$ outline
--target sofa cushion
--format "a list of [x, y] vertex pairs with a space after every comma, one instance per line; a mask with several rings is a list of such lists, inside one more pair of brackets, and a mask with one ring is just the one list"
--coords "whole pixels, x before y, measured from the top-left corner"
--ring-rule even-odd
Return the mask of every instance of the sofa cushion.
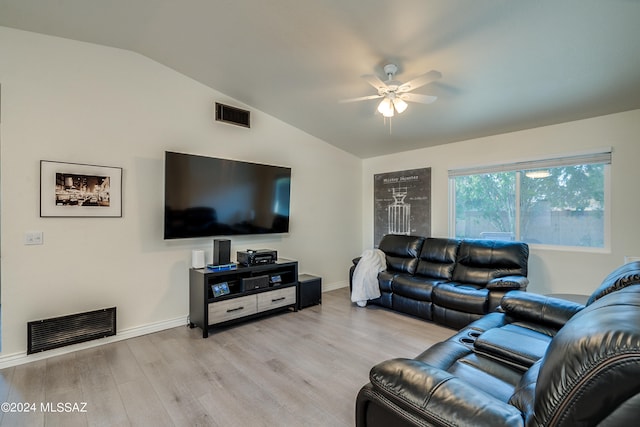
[[392, 285], [393, 293], [399, 295], [422, 301], [432, 301], [432, 291], [435, 285], [442, 283], [442, 281], [405, 275], [399, 275], [393, 280]]
[[544, 354], [552, 338], [548, 335], [512, 325], [507, 325], [503, 327], [491, 329], [479, 335], [475, 341], [474, 348], [477, 352], [492, 357], [512, 363], [525, 371], [534, 363], [544, 356]]
[[418, 262], [418, 258], [424, 241], [424, 237], [416, 236], [392, 235], [385, 235], [382, 239], [378, 248], [386, 254], [387, 268], [389, 270], [404, 272], [411, 274], [415, 273]]
[[485, 288], [468, 284], [450, 282], [440, 284], [432, 291], [432, 301], [439, 306], [463, 312], [482, 315], [487, 313], [488, 307], [488, 303], [489, 291]]
[[456, 239], [436, 238], [427, 238], [424, 242], [416, 271], [416, 275], [445, 280], [451, 280], [456, 260], [456, 257], [460, 241]]
[[392, 282], [397, 275], [396, 273], [385, 270], [378, 273], [378, 282], [381, 292], [388, 292], [388, 293], [392, 292]]
[[447, 372], [470, 384], [483, 389], [497, 398], [505, 402], [511, 397], [522, 375], [522, 371], [511, 366], [503, 364], [496, 360], [478, 355], [468, 346], [462, 344], [456, 340], [450, 339], [432, 346], [414, 359], [423, 363]]
[[[356, 402], [356, 425], [433, 426], [439, 425], [446, 426], [479, 425], [488, 426], [523, 426], [523, 421], [520, 411], [513, 407], [448, 372], [418, 361], [405, 359], [393, 359], [374, 366], [370, 373], [370, 383], [361, 389]], [[387, 419], [382, 423], [378, 423], [378, 419], [366, 424], [366, 414], [373, 401], [395, 414], [395, 419]], [[470, 424], [468, 420], [474, 420], [474, 424]], [[393, 410], [391, 405], [397, 405]]]
[[529, 251], [527, 243], [504, 241], [478, 240], [463, 240], [458, 250], [457, 262], [453, 272], [452, 280], [456, 282], [469, 283], [483, 286], [493, 279], [513, 275], [527, 276], [527, 268]]

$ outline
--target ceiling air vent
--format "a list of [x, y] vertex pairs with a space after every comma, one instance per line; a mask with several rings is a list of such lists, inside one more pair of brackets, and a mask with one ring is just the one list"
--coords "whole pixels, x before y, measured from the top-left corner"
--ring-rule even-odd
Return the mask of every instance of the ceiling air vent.
[[244, 110], [219, 103], [215, 102], [215, 115], [216, 121], [219, 121], [249, 128], [250, 126], [250, 111]]

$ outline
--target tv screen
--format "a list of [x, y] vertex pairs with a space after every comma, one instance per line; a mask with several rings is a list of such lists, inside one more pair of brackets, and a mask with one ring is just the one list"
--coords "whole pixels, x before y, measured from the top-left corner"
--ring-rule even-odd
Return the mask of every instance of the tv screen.
[[280, 233], [288, 232], [289, 220], [291, 168], [172, 152], [166, 151], [165, 156], [165, 169], [164, 198], [165, 202], [164, 239]]

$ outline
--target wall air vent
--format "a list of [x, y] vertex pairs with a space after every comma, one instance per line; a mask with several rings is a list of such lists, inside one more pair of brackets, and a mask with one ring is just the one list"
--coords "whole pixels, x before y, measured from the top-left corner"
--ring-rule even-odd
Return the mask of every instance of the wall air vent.
[[219, 121], [249, 128], [250, 126], [250, 112], [242, 109], [215, 102], [215, 115], [216, 121]]
[[89, 312], [74, 314], [60, 317], [28, 322], [28, 344], [27, 355], [38, 352], [109, 336], [116, 335], [116, 307], [112, 307]]

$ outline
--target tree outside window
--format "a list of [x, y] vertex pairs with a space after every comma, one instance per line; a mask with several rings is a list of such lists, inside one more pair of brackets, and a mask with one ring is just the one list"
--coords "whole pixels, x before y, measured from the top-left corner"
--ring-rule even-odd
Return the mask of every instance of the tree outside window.
[[601, 248], [605, 246], [605, 163], [593, 164], [582, 164], [545, 168], [538, 168], [473, 174], [452, 177], [454, 188], [454, 205], [455, 209], [454, 236], [461, 238], [481, 238], [511, 240], [519, 240], [536, 244]]

